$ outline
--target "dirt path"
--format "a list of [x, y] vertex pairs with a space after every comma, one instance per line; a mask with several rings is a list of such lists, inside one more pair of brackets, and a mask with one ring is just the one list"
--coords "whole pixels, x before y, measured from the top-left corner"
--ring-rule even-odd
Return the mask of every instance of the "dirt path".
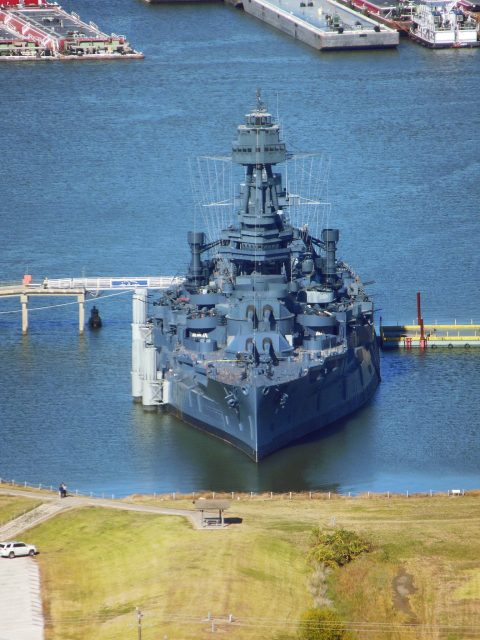
[[163, 515], [170, 515], [186, 517], [196, 529], [201, 529], [201, 515], [198, 511], [167, 508], [137, 504], [106, 499], [82, 497], [70, 495], [66, 498], [60, 499], [57, 494], [0, 488], [0, 494], [27, 497], [43, 501], [42, 505], [0, 527], [0, 539], [4, 540], [9, 539], [49, 518], [53, 517], [63, 510], [88, 506], [92, 506]]

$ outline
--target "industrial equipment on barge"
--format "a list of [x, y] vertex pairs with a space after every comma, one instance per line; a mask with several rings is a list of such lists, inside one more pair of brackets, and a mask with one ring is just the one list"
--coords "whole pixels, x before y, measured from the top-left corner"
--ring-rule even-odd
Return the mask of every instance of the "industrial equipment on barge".
[[109, 35], [101, 31], [97, 25], [92, 22], [86, 23], [75, 13], [68, 13], [55, 2], [51, 3], [44, 0], [0, 0], [0, 61], [21, 60], [84, 60], [144, 58], [143, 54], [134, 50], [123, 35], [113, 34]]

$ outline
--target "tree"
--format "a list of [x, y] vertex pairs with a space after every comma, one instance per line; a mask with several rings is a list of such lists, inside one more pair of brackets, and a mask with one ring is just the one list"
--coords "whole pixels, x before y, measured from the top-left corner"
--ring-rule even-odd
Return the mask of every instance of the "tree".
[[302, 616], [298, 631], [298, 640], [347, 640], [350, 636], [339, 618], [332, 610], [324, 608], [308, 609]]
[[312, 531], [311, 542], [311, 550], [309, 556], [310, 561], [314, 563], [322, 563], [329, 567], [343, 566], [362, 553], [370, 551], [372, 547], [371, 543], [363, 539], [356, 533], [347, 529], [323, 530], [317, 527]]

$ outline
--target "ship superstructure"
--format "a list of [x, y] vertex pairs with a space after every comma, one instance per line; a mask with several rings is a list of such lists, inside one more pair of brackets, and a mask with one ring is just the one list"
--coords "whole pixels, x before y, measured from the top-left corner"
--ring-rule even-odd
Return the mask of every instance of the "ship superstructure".
[[410, 37], [424, 46], [431, 48], [445, 48], [476, 47], [480, 46], [479, 35], [479, 25], [476, 20], [466, 13], [456, 0], [424, 0], [417, 5], [410, 29]]
[[257, 104], [239, 127], [232, 149], [232, 161], [244, 167], [236, 222], [223, 229], [218, 238], [208, 241], [205, 232], [195, 231], [187, 234], [192, 257], [184, 282], [169, 289], [147, 312], [145, 291], [137, 290], [134, 303], [133, 346], [133, 397], [149, 408], [161, 405], [184, 420], [240, 448], [255, 461], [355, 411], [371, 398], [380, 381], [378, 349], [373, 320], [373, 303], [365, 291], [359, 276], [336, 256], [339, 230], [327, 227], [315, 238], [307, 225], [292, 226], [286, 213], [291, 199], [275, 166], [287, 160], [287, 151], [278, 126], [257, 93]]

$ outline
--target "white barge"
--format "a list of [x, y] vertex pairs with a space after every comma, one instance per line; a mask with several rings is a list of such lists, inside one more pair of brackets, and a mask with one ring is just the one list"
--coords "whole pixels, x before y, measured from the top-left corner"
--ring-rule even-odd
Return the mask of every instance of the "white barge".
[[270, 25], [318, 50], [369, 49], [396, 47], [399, 43], [399, 35], [397, 31], [386, 26], [380, 25], [369, 17], [363, 16], [348, 7], [343, 6], [334, 0], [243, 0], [243, 7], [245, 11]]

